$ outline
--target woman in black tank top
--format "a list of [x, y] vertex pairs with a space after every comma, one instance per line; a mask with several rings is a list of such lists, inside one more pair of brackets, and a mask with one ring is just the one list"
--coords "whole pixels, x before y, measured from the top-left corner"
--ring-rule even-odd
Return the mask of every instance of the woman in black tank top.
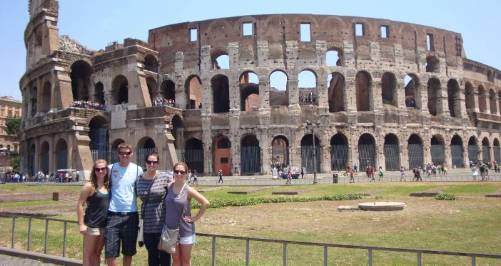
[[[100, 265], [100, 257], [104, 244], [104, 240], [102, 232], [106, 225], [106, 220], [109, 201], [108, 189], [109, 185], [109, 178], [107, 164], [106, 160], [96, 160], [92, 170], [90, 182], [85, 183], [80, 194], [77, 207], [77, 213], [80, 230], [80, 233], [84, 236], [83, 265], [88, 266]], [[85, 210], [85, 216], [84, 213], [84, 205], [88, 205]]]

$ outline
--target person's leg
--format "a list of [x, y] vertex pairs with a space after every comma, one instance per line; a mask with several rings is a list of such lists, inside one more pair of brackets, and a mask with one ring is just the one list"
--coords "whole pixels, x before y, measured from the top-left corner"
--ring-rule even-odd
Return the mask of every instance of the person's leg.
[[99, 266], [101, 262], [101, 255], [104, 245], [104, 239], [103, 235], [101, 235], [97, 237], [96, 242], [94, 253], [94, 264], [93, 265]]
[[179, 247], [180, 247], [180, 251], [181, 265], [184, 266], [191, 266], [191, 256], [192, 244], [184, 245], [186, 244], [180, 244]]
[[158, 242], [159, 238], [155, 236], [159, 235], [156, 233], [144, 233], [144, 241], [146, 248], [148, 252], [148, 265], [159, 265], [159, 257]]
[[121, 238], [123, 245], [122, 253], [123, 255], [123, 266], [130, 266], [132, 261], [132, 256], [136, 255], [136, 244], [138, 232], [139, 221], [138, 214], [134, 213], [123, 217], [124, 221], [123, 226], [121, 230]]
[[119, 229], [121, 225], [122, 220], [120, 216], [113, 215], [109, 215], [107, 225], [105, 232], [104, 243], [105, 241], [105, 256], [107, 265], [112, 266], [116, 266], [116, 259], [119, 255], [120, 247], [120, 231]]
[[176, 247], [176, 252], [171, 254], [172, 262], [172, 266], [181, 266], [181, 256], [180, 245], [179, 243]]
[[94, 241], [95, 236], [92, 236], [86, 233], [84, 234], [83, 245], [83, 266], [87, 266], [92, 265], [92, 260], [93, 252], [95, 248], [95, 239]]

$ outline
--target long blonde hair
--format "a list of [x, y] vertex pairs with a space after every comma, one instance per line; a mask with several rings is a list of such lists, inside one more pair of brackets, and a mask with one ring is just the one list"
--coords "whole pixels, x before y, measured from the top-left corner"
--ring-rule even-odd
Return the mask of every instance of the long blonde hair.
[[104, 178], [104, 182], [103, 183], [106, 189], [110, 188], [109, 187], [109, 171], [107, 165], [108, 165], [106, 160], [102, 159], [99, 159], [95, 161], [92, 169], [91, 176], [90, 180], [95, 190], [97, 190], [98, 186], [97, 181], [97, 176], [95, 172], [96, 166], [97, 164], [104, 163], [104, 164], [106, 168], [106, 174]]

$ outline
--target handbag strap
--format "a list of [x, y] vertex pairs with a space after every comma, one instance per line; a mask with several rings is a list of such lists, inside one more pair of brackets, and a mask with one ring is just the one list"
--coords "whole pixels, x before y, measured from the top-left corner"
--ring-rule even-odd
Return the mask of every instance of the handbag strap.
[[144, 219], [145, 213], [145, 207], [149, 199], [151, 193], [151, 189], [154, 183], [157, 178], [157, 175], [155, 175], [155, 176], [150, 184], [147, 189], [148, 193], [147, 193], [144, 201], [142, 202], [141, 207], [141, 219]]

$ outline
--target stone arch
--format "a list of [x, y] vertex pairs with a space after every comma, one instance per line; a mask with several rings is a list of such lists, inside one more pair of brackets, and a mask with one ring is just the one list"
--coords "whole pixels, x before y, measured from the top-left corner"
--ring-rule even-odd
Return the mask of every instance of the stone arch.
[[330, 74], [328, 78], [328, 83], [329, 85], [328, 90], [328, 94], [329, 112], [335, 112], [346, 111], [345, 104], [345, 78], [341, 73], [335, 72]]
[[466, 82], [465, 87], [465, 105], [467, 110], [474, 110], [475, 108], [475, 94], [474, 89], [471, 83], [470, 82]]
[[184, 123], [182, 119], [179, 115], [174, 115], [174, 116], [171, 121], [172, 128], [171, 133], [173, 136], [175, 140], [174, 144], [175, 148], [179, 149], [181, 148], [184, 141], [183, 128], [184, 130]]
[[356, 95], [357, 111], [368, 111], [372, 110], [371, 98], [372, 94], [372, 81], [371, 77], [369, 73], [365, 71], [359, 71], [356, 75]]
[[481, 84], [478, 88], [478, 94], [479, 112], [485, 113], [486, 111], [487, 113], [487, 98], [486, 91], [482, 85]]
[[175, 88], [175, 84], [172, 80], [168, 79], [167, 79], [163, 81], [161, 85], [161, 94], [165, 100], [175, 102], [175, 93], [176, 95]]
[[29, 172], [30, 176], [34, 176], [36, 172], [35, 165], [35, 160], [37, 151], [36, 148], [35, 144], [30, 144], [28, 150], [27, 160], [28, 174]]
[[397, 93], [396, 89], [397, 85], [396, 79], [394, 74], [390, 72], [385, 72], [382, 77], [381, 79], [382, 93], [382, 100], [383, 104], [390, 104], [388, 105], [398, 106], [397, 99]]
[[489, 139], [486, 137], [484, 137], [482, 141], [482, 160], [484, 163], [488, 163], [491, 161], [490, 154], [490, 148], [491, 150]]
[[423, 166], [424, 166], [424, 153], [423, 142], [420, 136], [416, 134], [412, 134], [409, 138], [407, 143], [408, 145], [408, 157], [409, 169], [419, 168]]
[[144, 69], [153, 72], [157, 72], [158, 70], [158, 66], [159, 66], [157, 58], [153, 55], [151, 54], [147, 54], [144, 58]]
[[105, 118], [101, 116], [95, 116], [90, 120], [89, 125], [89, 132], [90, 142], [89, 144], [93, 160], [102, 159], [108, 159], [108, 147], [109, 143], [108, 124]]
[[230, 99], [229, 98], [229, 82], [228, 78], [224, 75], [216, 75], [211, 79], [211, 83], [213, 103], [213, 113], [225, 113], [229, 112]]
[[496, 94], [493, 89], [490, 89], [489, 92], [490, 111], [491, 114], [497, 114], [497, 103]]
[[240, 107], [241, 111], [258, 111], [260, 105], [259, 86], [259, 79], [256, 73], [251, 71], [246, 71], [241, 74], [239, 79], [240, 89]]
[[192, 171], [196, 171], [199, 173], [203, 173], [204, 171], [204, 158], [203, 143], [199, 139], [193, 138], [191, 138], [186, 141], [184, 151], [185, 151], [184, 155], [184, 159], [188, 166]]
[[271, 143], [272, 149], [272, 162], [273, 166], [274, 166], [281, 170], [288, 166], [290, 164], [289, 157], [289, 143], [288, 139], [284, 136], [283, 135], [279, 135], [274, 137]]
[[363, 170], [367, 168], [367, 166], [371, 165], [376, 168], [376, 142], [374, 138], [371, 134], [365, 133], [360, 136], [360, 137], [358, 141], [358, 147], [360, 170]]
[[342, 49], [340, 48], [331, 48], [327, 50], [326, 55], [326, 65], [332, 67], [339, 66], [343, 66], [344, 59], [343, 56]]
[[435, 56], [427, 56], [426, 59], [426, 67], [425, 65], [426, 72], [430, 72], [437, 73], [440, 71], [440, 63], [439, 59]]
[[230, 59], [228, 53], [224, 51], [217, 51], [212, 54], [212, 59], [213, 69], [230, 69]]
[[468, 144], [468, 158], [471, 164], [472, 163], [476, 163], [479, 159], [479, 150], [477, 138], [475, 136], [471, 136], [469, 139]]
[[185, 90], [188, 101], [187, 105], [187, 109], [201, 109], [202, 101], [202, 89], [203, 91], [202, 83], [200, 79], [197, 75], [191, 75], [186, 79], [185, 86]]
[[104, 86], [102, 82], [97, 82], [94, 87], [95, 88], [94, 97], [94, 101], [100, 104], [105, 104], [105, 97]]
[[232, 161], [231, 142], [227, 136], [219, 135], [213, 138], [213, 172], [217, 172], [220, 168], [222, 170], [224, 175], [232, 175]]
[[441, 86], [440, 81], [436, 78], [430, 78], [428, 82], [428, 104], [427, 104], [429, 112], [432, 116], [435, 116], [441, 113], [442, 113], [441, 102]]
[[459, 135], [455, 134], [451, 139], [450, 148], [452, 163], [452, 167], [455, 168], [464, 167], [464, 162], [463, 151], [464, 151], [463, 147], [463, 143], [462, 139]]
[[41, 99], [41, 103], [40, 112], [45, 113], [49, 112], [51, 108], [52, 88], [51, 83], [47, 81], [44, 84], [42, 91]]
[[498, 138], [494, 138], [493, 143], [493, 149], [494, 159], [498, 164], [501, 163], [501, 150], [500, 143]]
[[83, 60], [76, 60], [71, 66], [71, 72], [70, 74], [73, 98], [74, 101], [89, 101], [90, 77], [92, 73], [92, 68], [89, 63]]
[[347, 137], [342, 133], [337, 133], [332, 137], [330, 141], [331, 149], [330, 148], [331, 156], [331, 170], [336, 170], [338, 171], [346, 169], [348, 163], [349, 153], [349, 145]]
[[242, 137], [241, 142], [241, 168], [242, 174], [256, 174], [261, 172], [261, 151], [257, 137], [253, 134], [249, 134]]
[[[320, 171], [321, 152], [320, 141], [316, 135], [314, 137], [315, 145], [315, 149], [313, 149], [313, 138], [312, 134], [305, 134], [301, 141], [301, 167], [305, 168], [308, 173], [313, 173], [316, 168], [316, 172]], [[315, 169], [313, 168], [316, 164]], [[315, 157], [314, 155], [315, 152]]]
[[50, 169], [50, 146], [48, 142], [46, 141], [44, 141], [40, 146], [40, 152], [38, 157], [39, 159], [39, 171], [41, 171], [45, 174], [48, 174]]
[[447, 84], [448, 104], [449, 112], [451, 117], [461, 117], [461, 109], [460, 92], [460, 88], [458, 83], [456, 79], [450, 79]]
[[126, 77], [122, 75], [117, 75], [114, 79], [112, 83], [112, 92], [113, 104], [118, 105], [116, 104], [128, 103], [129, 99], [128, 90], [128, 81]]
[[59, 139], [55, 147], [56, 169], [68, 169], [68, 146], [65, 140], [63, 139]]
[[37, 104], [38, 94], [37, 96], [38, 90], [36, 86], [30, 89], [30, 105], [31, 111], [30, 115], [34, 117], [37, 112]]
[[410, 73], [411, 74], [407, 74], [404, 78], [405, 88], [405, 103], [406, 107], [418, 109], [421, 109], [420, 86], [420, 82], [418, 77], [414, 74]]
[[144, 165], [146, 158], [147, 155], [152, 152], [156, 152], [157, 150], [155, 142], [151, 137], [146, 136], [140, 139], [136, 147], [136, 161], [138, 165]]
[[390, 134], [385, 135], [384, 142], [384, 147], [385, 165], [385, 169], [388, 171], [398, 171], [400, 168], [400, 146], [398, 138], [395, 134]]
[[311, 104], [316, 105], [318, 104], [317, 83], [317, 75], [314, 70], [309, 69], [305, 69], [299, 73], [298, 77], [298, 81], [299, 103], [302, 104]]
[[288, 77], [285, 71], [279, 70], [275, 70], [271, 72], [269, 77], [270, 87], [270, 106], [289, 106], [288, 91]]
[[430, 151], [431, 155], [432, 163], [436, 165], [440, 165], [444, 164], [445, 160], [445, 146], [444, 139], [441, 135], [437, 134], [432, 136], [431, 141]]

